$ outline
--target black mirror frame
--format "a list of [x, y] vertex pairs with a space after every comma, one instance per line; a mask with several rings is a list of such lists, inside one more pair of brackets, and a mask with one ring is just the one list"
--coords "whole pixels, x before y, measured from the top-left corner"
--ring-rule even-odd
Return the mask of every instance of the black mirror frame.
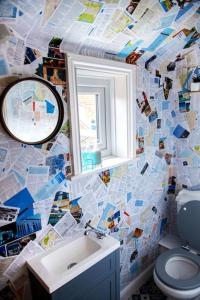
[[[59, 94], [53, 86], [48, 82], [42, 79], [34, 77], [27, 77], [25, 78], [16, 80], [8, 85], [4, 90], [1, 95], [0, 98], [0, 120], [3, 127], [6, 132], [14, 139], [21, 143], [31, 145], [38, 145], [43, 144], [55, 137], [55, 136], [59, 131], [62, 125], [64, 117], [64, 109], [62, 100]], [[37, 81], [44, 85], [51, 90], [57, 101], [59, 114], [58, 112], [58, 120], [55, 128], [51, 134], [49, 136], [42, 140], [35, 142], [28, 142], [21, 140], [11, 133], [6, 124], [3, 117], [3, 106], [5, 98], [9, 90], [16, 84], [23, 81], [26, 81], [29, 80]]]

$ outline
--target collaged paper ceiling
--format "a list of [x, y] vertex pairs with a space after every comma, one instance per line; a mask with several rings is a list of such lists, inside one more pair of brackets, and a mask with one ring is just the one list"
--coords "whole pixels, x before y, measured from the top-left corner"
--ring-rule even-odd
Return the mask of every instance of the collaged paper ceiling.
[[[18, 64], [22, 64], [23, 60], [23, 55], [27, 47], [34, 49], [37, 53], [37, 57], [46, 55], [48, 51], [48, 45], [53, 36], [63, 39], [60, 46], [61, 52], [74, 52], [86, 55], [121, 60], [125, 60], [129, 63], [138, 63], [148, 68], [151, 63], [155, 68], [164, 62], [174, 60], [182, 48], [187, 49], [196, 42], [199, 42], [199, 33], [200, 29], [199, 20], [200, 9], [198, 0], [187, 1], [157, 0], [101, 0], [97, 1], [85, 0], [67, 0], [41, 1], [1, 0], [1, 23], [5, 23], [13, 31], [15, 38], [9, 38], [12, 47], [10, 51], [14, 51], [14, 45], [20, 48], [20, 54], [15, 58]], [[3, 50], [2, 48], [0, 53], [4, 53], [9, 61], [11, 52]], [[5, 28], [1, 30], [2, 34], [1, 39], [5, 38], [6, 33], [9, 35]], [[12, 59], [8, 64], [12, 64]], [[4, 68], [9, 67], [5, 64]]]

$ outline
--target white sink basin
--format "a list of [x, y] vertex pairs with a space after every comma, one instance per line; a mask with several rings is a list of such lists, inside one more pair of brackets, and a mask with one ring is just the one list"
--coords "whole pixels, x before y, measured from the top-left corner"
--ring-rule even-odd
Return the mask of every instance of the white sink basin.
[[45, 267], [47, 271], [58, 274], [60, 274], [73, 267], [74, 263], [76, 265], [86, 258], [100, 249], [100, 245], [93, 240], [87, 237], [83, 236], [67, 244], [66, 244], [60, 247], [47, 255], [41, 259], [41, 264]]
[[120, 247], [120, 243], [115, 239], [109, 236], [107, 236], [102, 239], [98, 239], [95, 237], [86, 236], [82, 236], [68, 243], [64, 241], [44, 253], [41, 254], [27, 262], [28, 267], [35, 275], [48, 292], [51, 293], [83, 272], [114, 251]]

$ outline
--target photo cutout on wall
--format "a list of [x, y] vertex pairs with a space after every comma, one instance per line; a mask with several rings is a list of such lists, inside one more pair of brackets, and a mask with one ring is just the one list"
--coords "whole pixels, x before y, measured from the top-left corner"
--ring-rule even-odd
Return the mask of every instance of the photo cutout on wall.
[[40, 214], [34, 214], [33, 205], [34, 200], [33, 199], [27, 188], [24, 188], [24, 189], [6, 201], [4, 202], [5, 206], [13, 208], [19, 207], [19, 211], [15, 222], [5, 225], [0, 227], [0, 246], [19, 239], [23, 237], [31, 234], [41, 229], [41, 218]]

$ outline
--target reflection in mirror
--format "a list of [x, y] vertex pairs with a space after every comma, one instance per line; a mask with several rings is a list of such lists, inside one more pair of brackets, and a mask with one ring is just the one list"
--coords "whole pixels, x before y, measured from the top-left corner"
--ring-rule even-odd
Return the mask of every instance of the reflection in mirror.
[[56, 91], [50, 84], [43, 80], [35, 78], [27, 78], [16, 81], [8, 86], [1, 97], [1, 118], [3, 126], [10, 135], [21, 142], [29, 144], [38, 144], [43, 143], [51, 139], [58, 131], [62, 124], [63, 116], [63, 108], [62, 101], [59, 95]]

